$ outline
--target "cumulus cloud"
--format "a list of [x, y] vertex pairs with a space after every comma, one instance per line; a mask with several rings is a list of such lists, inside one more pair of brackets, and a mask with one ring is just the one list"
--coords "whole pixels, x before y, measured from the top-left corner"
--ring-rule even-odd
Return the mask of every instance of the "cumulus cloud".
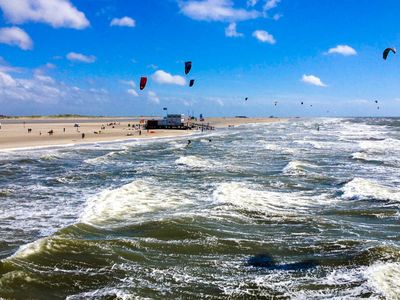
[[57, 83], [50, 77], [37, 75], [30, 79], [22, 78], [14, 78], [9, 74], [0, 71], [0, 102], [5, 101], [6, 104], [8, 100], [9, 101], [31, 101], [39, 103], [52, 103], [57, 102], [59, 98], [63, 95], [62, 91], [59, 88], [55, 83]]
[[266, 31], [262, 30], [257, 30], [253, 32], [253, 36], [261, 42], [265, 43], [274, 44], [276, 43], [276, 41], [273, 36]]
[[137, 87], [136, 86], [136, 84], [133, 80], [129, 80], [125, 81], [127, 80], [122, 80], [121, 83], [128, 85], [133, 88]]
[[17, 83], [12, 76], [4, 72], [0, 71], [0, 87], [13, 87], [17, 86]]
[[55, 83], [55, 81], [52, 77], [44, 75], [39, 74], [35, 74], [34, 78], [39, 81], [51, 84]]
[[258, 0], [248, 0], [247, 2], [247, 6], [252, 7], [254, 7], [258, 2]]
[[307, 84], [308, 84], [321, 87], [326, 87], [327, 85], [322, 82], [321, 79], [313, 75], [303, 75], [301, 81]]
[[23, 30], [19, 28], [14, 26], [14, 27], [1, 28], [0, 31], [0, 43], [2, 43], [13, 46], [17, 46], [22, 49], [25, 50], [29, 50], [33, 48], [33, 42], [29, 35]]
[[283, 16], [282, 14], [276, 14], [274, 15], [273, 15], [272, 19], [276, 21], [280, 20]]
[[267, 0], [263, 8], [264, 11], [266, 11], [270, 10], [274, 8], [279, 4], [281, 0]]
[[[85, 89], [75, 86], [71, 86], [64, 82], [59, 81], [45, 73], [46, 68], [41, 67], [31, 70], [22, 68], [16, 77], [12, 72], [6, 72], [0, 69], [0, 107], [4, 107], [6, 112], [11, 105], [15, 107], [26, 107], [29, 103], [38, 107], [54, 107], [55, 103], [58, 107], [73, 108], [83, 108], [82, 104], [90, 105], [90, 111], [97, 108], [99, 103], [114, 103], [114, 97], [106, 90], [102, 88]], [[3, 61], [0, 57], [0, 65]], [[10, 70], [15, 67], [10, 66]]]
[[93, 63], [96, 61], [96, 57], [92, 55], [88, 56], [80, 53], [71, 52], [66, 55], [67, 59], [71, 61], [87, 63]]
[[16, 24], [20, 24], [28, 22], [35, 22], [46, 23], [56, 28], [62, 27], [78, 29], [84, 29], [90, 25], [83, 12], [81, 12], [71, 4], [69, 0], [4, 0], [0, 0], [0, 8], [3, 10], [4, 16], [10, 23]]
[[0, 56], [0, 71], [6, 73], [21, 73], [23, 70], [23, 68], [11, 66], [4, 58]]
[[149, 91], [148, 94], [148, 99], [151, 103], [155, 104], [159, 104], [160, 102], [160, 100], [156, 93], [152, 91]]
[[192, 0], [178, 2], [182, 13], [188, 17], [196, 20], [207, 21], [226, 21], [230, 22], [241, 21], [258, 18], [261, 14], [255, 10], [250, 10], [235, 8], [233, 7], [234, 3], [230, 0], [202, 0], [198, 1]]
[[230, 23], [226, 29], [225, 30], [225, 35], [228, 37], [242, 37], [243, 35], [242, 33], [238, 33], [237, 31], [237, 27], [236, 23]]
[[128, 88], [127, 93], [132, 96], [137, 97], [139, 96], [137, 92], [135, 92], [137, 91], [133, 89], [129, 89]]
[[110, 26], [128, 27], [135, 27], [136, 25], [136, 24], [135, 20], [129, 17], [126, 16], [122, 18], [115, 18], [111, 20]]
[[128, 81], [120, 81], [124, 84], [128, 85], [130, 87], [126, 92], [130, 95], [136, 97], [138, 97], [139, 96], [136, 90], [135, 91], [136, 83], [134, 81], [130, 80]]
[[173, 84], [182, 86], [186, 85], [186, 80], [182, 76], [176, 75], [172, 75], [162, 70], [158, 70], [152, 75], [152, 79], [156, 82], [160, 84]]
[[339, 45], [333, 48], [330, 48], [326, 54], [337, 54], [345, 56], [352, 56], [357, 55], [357, 53], [355, 49], [347, 45]]

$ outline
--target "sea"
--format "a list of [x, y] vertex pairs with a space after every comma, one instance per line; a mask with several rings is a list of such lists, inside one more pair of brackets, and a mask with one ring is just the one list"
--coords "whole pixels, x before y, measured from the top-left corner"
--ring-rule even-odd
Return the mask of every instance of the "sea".
[[299, 118], [275, 123], [251, 124], [181, 137], [94, 144], [0, 152], [0, 299], [342, 299], [400, 299], [400, 118]]

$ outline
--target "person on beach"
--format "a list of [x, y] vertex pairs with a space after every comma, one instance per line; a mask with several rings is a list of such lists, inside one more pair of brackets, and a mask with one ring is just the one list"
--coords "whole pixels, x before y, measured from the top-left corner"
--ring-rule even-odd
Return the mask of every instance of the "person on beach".
[[86, 138], [85, 137], [85, 133], [82, 133], [82, 139]]

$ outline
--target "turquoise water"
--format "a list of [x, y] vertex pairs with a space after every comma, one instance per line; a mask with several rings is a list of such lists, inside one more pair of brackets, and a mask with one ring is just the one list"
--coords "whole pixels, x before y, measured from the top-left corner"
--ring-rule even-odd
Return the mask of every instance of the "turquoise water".
[[369, 298], [374, 299], [400, 299], [400, 119], [297, 119], [279, 123], [243, 126], [190, 137], [193, 145], [186, 147], [188, 137], [182, 138], [89, 145], [49, 149], [0, 152], [0, 298], [13, 299], [271, 299]]

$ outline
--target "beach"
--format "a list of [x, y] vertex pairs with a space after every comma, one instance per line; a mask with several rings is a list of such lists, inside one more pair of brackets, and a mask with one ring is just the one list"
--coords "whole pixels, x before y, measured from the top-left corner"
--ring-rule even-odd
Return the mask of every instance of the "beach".
[[[148, 130], [143, 129], [144, 121], [150, 118], [142, 119], [138, 117], [127, 118], [123, 117], [114, 118], [110, 117], [96, 118], [43, 118], [32, 118], [0, 119], [1, 126], [0, 133], [0, 150], [36, 147], [45, 147], [61, 145], [71, 145], [89, 143], [108, 142], [137, 139], [156, 138], [190, 135], [196, 132], [196, 130]], [[253, 123], [265, 123], [281, 121], [280, 119], [264, 118], [234, 118], [214, 118], [206, 119], [203, 123], [217, 128], [218, 129]], [[79, 124], [79, 127], [74, 127], [75, 124]], [[54, 131], [51, 135], [48, 132]], [[135, 125], [138, 129], [133, 129]]]

